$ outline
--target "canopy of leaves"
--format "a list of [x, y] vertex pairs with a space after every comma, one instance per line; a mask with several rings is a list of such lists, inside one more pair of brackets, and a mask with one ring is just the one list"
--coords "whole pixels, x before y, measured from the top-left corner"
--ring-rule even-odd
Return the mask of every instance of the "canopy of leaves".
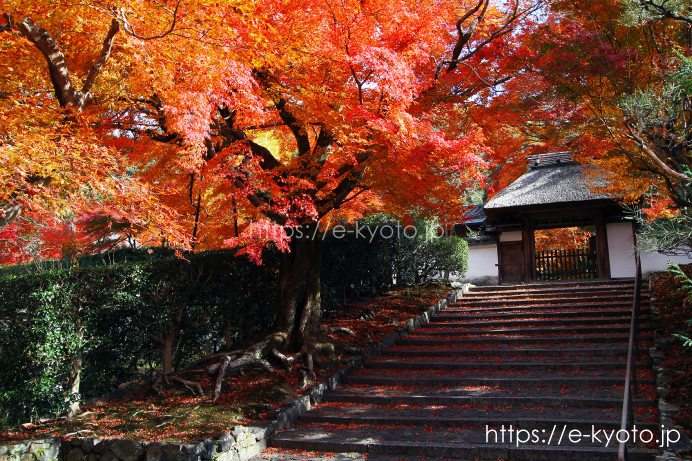
[[[690, 107], [688, 91], [691, 18], [688, 2], [636, 0], [625, 2], [606, 0], [575, 1], [558, 0], [548, 2], [544, 20], [530, 36], [531, 50], [524, 55], [523, 73], [505, 85], [507, 103], [519, 113], [520, 127], [528, 137], [526, 155], [547, 150], [570, 150], [581, 160], [596, 163], [612, 173], [608, 191], [630, 203], [639, 201], [643, 197], [672, 198], [677, 207], [689, 205], [690, 163]], [[500, 186], [517, 177], [520, 163], [516, 161], [500, 175]]]
[[8, 243], [3, 250], [5, 262], [99, 250], [122, 242], [214, 248], [247, 241], [235, 240], [250, 223], [268, 220], [283, 227], [318, 220], [345, 221], [383, 208], [397, 216], [440, 215], [452, 220], [459, 217], [465, 189], [482, 184], [484, 172], [511, 133], [505, 133], [484, 109], [494, 87], [520, 71], [514, 55], [522, 51], [518, 30], [525, 34], [535, 27], [535, 5], [527, 2], [451, 1], [410, 2], [406, 0], [326, 2], [280, 0], [208, 2], [204, 0], [132, 3], [120, 8], [98, 0], [45, 2], [14, 0], [3, 5], [0, 52], [4, 77], [0, 81], [0, 150], [3, 181], [3, 223]]

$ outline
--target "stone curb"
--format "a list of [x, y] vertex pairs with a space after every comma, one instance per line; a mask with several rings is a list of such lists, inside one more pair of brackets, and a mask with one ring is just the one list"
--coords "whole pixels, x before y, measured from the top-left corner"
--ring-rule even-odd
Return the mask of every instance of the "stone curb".
[[366, 349], [364, 357], [355, 358], [351, 363], [328, 376], [325, 381], [314, 385], [302, 396], [284, 402], [283, 406], [271, 412], [268, 423], [245, 426], [235, 426], [232, 430], [211, 439], [201, 439], [186, 443], [168, 442], [146, 442], [118, 439], [102, 439], [95, 437], [77, 437], [69, 439], [56, 437], [38, 440], [22, 441], [16, 444], [0, 446], [0, 461], [211, 461], [246, 461], [266, 449], [268, 437], [293, 425], [301, 414], [323, 400], [326, 392], [337, 388], [344, 384], [347, 376], [362, 368], [365, 361], [380, 354], [382, 350], [395, 344], [397, 338], [408, 335], [412, 331], [429, 322], [431, 317], [467, 293], [470, 285], [466, 283], [459, 288], [455, 288], [449, 296], [439, 301], [425, 312], [407, 321], [401, 327], [377, 344]]
[[663, 399], [668, 396], [670, 392], [669, 388], [670, 382], [664, 377], [665, 369], [663, 366], [665, 360], [665, 356], [661, 349], [674, 340], [670, 338], [661, 337], [660, 312], [655, 305], [651, 277], [649, 277], [648, 282], [651, 319], [650, 321], [653, 331], [654, 346], [649, 350], [656, 378], [657, 395], [659, 400], [658, 406], [659, 410], [659, 426], [664, 427], [666, 431], [677, 430], [680, 435], [680, 440], [668, 447], [661, 455], [656, 457], [656, 461], [679, 461], [682, 459], [674, 452], [692, 448], [692, 444], [683, 429], [675, 425], [672, 420], [672, 417], [679, 413], [681, 409], [677, 406], [668, 403]]

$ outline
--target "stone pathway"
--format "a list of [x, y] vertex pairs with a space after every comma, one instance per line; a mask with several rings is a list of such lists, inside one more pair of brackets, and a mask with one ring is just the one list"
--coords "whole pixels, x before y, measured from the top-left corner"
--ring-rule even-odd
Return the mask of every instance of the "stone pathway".
[[[367, 361], [364, 368], [349, 376], [347, 384], [325, 395], [325, 402], [302, 415], [296, 425], [271, 437], [269, 450], [252, 460], [374, 460], [381, 461], [433, 459], [514, 460], [617, 460], [615, 435], [620, 423], [633, 285], [622, 282], [594, 282], [565, 285], [534, 285], [476, 288], [457, 302], [374, 359]], [[654, 379], [647, 352], [651, 344], [651, 332], [648, 326], [648, 296], [644, 293], [640, 334], [642, 355], [638, 361], [640, 392], [634, 400], [637, 431], [650, 431], [657, 440], [658, 416]], [[657, 452], [637, 442], [629, 451], [629, 460], [652, 460]]]

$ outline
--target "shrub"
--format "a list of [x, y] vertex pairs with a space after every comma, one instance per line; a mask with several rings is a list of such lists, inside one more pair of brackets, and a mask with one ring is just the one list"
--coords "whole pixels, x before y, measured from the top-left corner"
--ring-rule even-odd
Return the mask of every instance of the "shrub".
[[[173, 257], [153, 258], [149, 261], [43, 272], [22, 277], [11, 276], [0, 279], [0, 368], [4, 370], [0, 377], [0, 421], [9, 424], [64, 412], [75, 399], [106, 394], [123, 382], [151, 377], [160, 367], [167, 346], [173, 368], [181, 368], [220, 345], [224, 335], [230, 342], [272, 325], [276, 313], [277, 265], [275, 251], [265, 255], [266, 266], [257, 266], [243, 257], [235, 258], [232, 251], [216, 251], [190, 255], [185, 259]], [[67, 382], [75, 359], [82, 362], [80, 395], [72, 395]], [[170, 340], [168, 344], [161, 344], [159, 337]]]
[[[143, 250], [125, 249], [103, 255], [79, 258], [71, 262], [53, 262], [53, 270], [43, 271], [40, 264], [13, 267], [10, 275], [0, 278], [0, 410], [0, 424], [6, 425], [65, 412], [77, 400], [106, 394], [119, 385], [129, 381], [151, 380], [162, 368], [167, 372], [182, 368], [219, 347], [247, 340], [255, 333], [272, 327], [277, 311], [279, 287], [278, 278], [281, 254], [276, 250], [266, 250], [260, 267], [232, 250], [209, 251], [177, 257], [169, 249]], [[402, 232], [390, 238], [380, 232], [357, 238], [353, 232], [340, 238], [332, 233], [324, 235], [322, 286], [322, 309], [333, 309], [364, 294], [371, 295], [392, 285], [424, 281], [436, 271], [465, 271], [467, 257], [466, 241], [452, 237], [438, 238], [430, 233], [437, 226], [430, 222], [420, 222], [415, 238], [407, 238]], [[397, 225], [388, 218], [376, 217], [357, 225]], [[70, 385], [71, 375], [76, 368], [80, 371], [81, 384], [75, 393]]]

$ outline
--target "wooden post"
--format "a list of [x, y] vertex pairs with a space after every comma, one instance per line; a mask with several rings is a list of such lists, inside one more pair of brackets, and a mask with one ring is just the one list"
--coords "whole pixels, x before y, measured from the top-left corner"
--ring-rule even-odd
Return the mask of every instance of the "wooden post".
[[501, 265], [503, 261], [500, 238], [498, 235], [496, 247], [497, 251], [497, 256], [498, 264], [496, 265], [498, 269], [498, 285], [502, 285], [503, 283], [503, 266]]
[[602, 211], [599, 210], [595, 215], [596, 247], [599, 279], [604, 280], [610, 280], [611, 278], [608, 250], [606, 228]]
[[523, 220], [522, 238], [523, 242], [524, 258], [524, 282], [529, 283], [536, 280], [535, 246], [535, 238], [534, 234], [533, 223], [531, 219], [526, 216]]

